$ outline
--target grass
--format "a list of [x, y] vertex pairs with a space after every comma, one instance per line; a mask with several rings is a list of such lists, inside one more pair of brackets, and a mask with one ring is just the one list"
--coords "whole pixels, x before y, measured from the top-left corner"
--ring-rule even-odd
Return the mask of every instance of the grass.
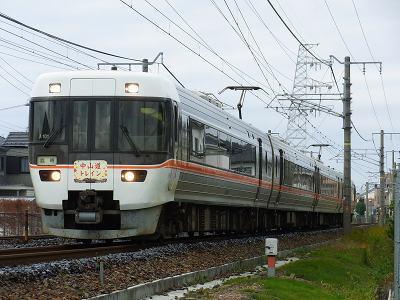
[[215, 292], [220, 293], [224, 290], [233, 290], [238, 295], [253, 299], [363, 299], [375, 299], [380, 287], [386, 282], [391, 280], [393, 267], [393, 242], [387, 235], [384, 227], [373, 227], [365, 229], [357, 229], [337, 242], [306, 253], [302, 252], [303, 258], [279, 268], [277, 278], [269, 279], [260, 276], [242, 277], [227, 281], [223, 286], [216, 290], [205, 294], [199, 298], [217, 299]]

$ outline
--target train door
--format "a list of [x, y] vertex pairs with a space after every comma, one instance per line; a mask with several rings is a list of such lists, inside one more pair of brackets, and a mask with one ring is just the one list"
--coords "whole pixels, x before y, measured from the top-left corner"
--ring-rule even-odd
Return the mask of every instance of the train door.
[[114, 146], [115, 144], [112, 126], [114, 120], [115, 100], [115, 79], [72, 79], [70, 93], [71, 99], [70, 138], [69, 163], [73, 165], [69, 170], [68, 181], [68, 191], [85, 191], [88, 195], [79, 195], [79, 198], [92, 197], [93, 191], [108, 191], [112, 194], [114, 182]]
[[320, 195], [320, 175], [319, 168], [315, 166], [313, 177], [314, 183], [314, 194], [312, 206], [313, 211], [314, 211], [318, 203]]
[[278, 177], [278, 182], [279, 188], [277, 198], [277, 204], [279, 203], [282, 196], [281, 190], [282, 188], [284, 176], [284, 153], [282, 149], [279, 149], [279, 161], [277, 156], [277, 160], [276, 164], [278, 169], [279, 170], [277, 175]]
[[261, 185], [263, 177], [263, 167], [262, 169], [263, 163], [263, 154], [262, 139], [260, 138], [258, 138], [258, 159], [258, 184], [256, 196], [255, 200], [262, 200], [264, 199], [260, 199]]

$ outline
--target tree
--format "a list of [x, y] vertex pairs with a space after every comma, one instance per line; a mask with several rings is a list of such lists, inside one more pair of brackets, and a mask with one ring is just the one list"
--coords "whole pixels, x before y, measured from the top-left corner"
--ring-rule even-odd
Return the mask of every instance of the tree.
[[355, 213], [356, 212], [358, 216], [363, 216], [365, 215], [366, 207], [365, 202], [364, 204], [364, 199], [362, 198], [360, 198], [356, 205], [355, 209]]

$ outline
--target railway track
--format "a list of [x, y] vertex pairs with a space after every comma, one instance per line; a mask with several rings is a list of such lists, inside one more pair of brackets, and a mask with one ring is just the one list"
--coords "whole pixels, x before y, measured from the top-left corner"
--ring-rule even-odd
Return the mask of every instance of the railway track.
[[[31, 235], [33, 236], [28, 236], [28, 240], [34, 240], [45, 239], [56, 238], [56, 236], [48, 235]], [[12, 235], [14, 236], [0, 236], [0, 241], [3, 240], [24, 240], [24, 236], [16, 235]]]
[[92, 245], [77, 244], [54, 246], [11, 249], [0, 249], [0, 266], [10, 266], [24, 264], [29, 264], [41, 262], [45, 262], [63, 259], [67, 259], [87, 257], [93, 257], [108, 254], [115, 253], [136, 251], [144, 247], [143, 244], [134, 244], [124, 242], [126, 243], [120, 243], [113, 245], [109, 245], [104, 243], [100, 244], [90, 244]]
[[[72, 244], [41, 247], [19, 248], [0, 249], [0, 267], [6, 266], [25, 265], [34, 263], [54, 261], [64, 259], [69, 259], [100, 256], [115, 253], [132, 252], [151, 247], [181, 242], [182, 243], [190, 243], [204, 241], [212, 241], [224, 239], [241, 238], [247, 236], [256, 236], [253, 234], [238, 234], [236, 235], [220, 235], [208, 236], [189, 238], [190, 237], [172, 239], [161, 241], [148, 241], [144, 242], [139, 240], [135, 241], [127, 241], [108, 243], [82, 244]], [[278, 236], [288, 232], [270, 232], [271, 236]], [[354, 227], [372, 226], [374, 224], [353, 224]], [[305, 230], [309, 232], [314, 230]]]

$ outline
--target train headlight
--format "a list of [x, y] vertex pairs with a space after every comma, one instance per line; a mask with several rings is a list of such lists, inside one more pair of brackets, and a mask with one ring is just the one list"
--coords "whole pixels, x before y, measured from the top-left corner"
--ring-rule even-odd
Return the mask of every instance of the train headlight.
[[145, 170], [123, 170], [121, 173], [121, 180], [124, 182], [143, 182], [145, 179], [147, 175], [147, 171]]
[[50, 83], [49, 86], [49, 93], [60, 93], [61, 91], [61, 83]]
[[139, 89], [139, 84], [135, 83], [125, 83], [125, 93], [131, 94], [136, 93], [138, 93]]
[[41, 181], [50, 181], [57, 182], [61, 180], [61, 174], [60, 170], [41, 170], [40, 169], [39, 174]]
[[127, 171], [123, 173], [122, 174], [122, 179], [127, 182], [133, 182], [135, 179], [135, 175], [133, 171]]

